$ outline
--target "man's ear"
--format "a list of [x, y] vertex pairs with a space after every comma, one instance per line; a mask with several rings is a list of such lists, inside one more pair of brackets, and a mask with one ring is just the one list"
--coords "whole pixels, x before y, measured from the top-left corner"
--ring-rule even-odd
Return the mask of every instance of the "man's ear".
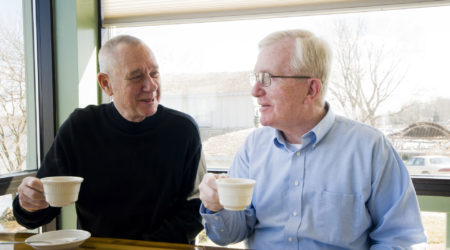
[[109, 96], [112, 96], [113, 94], [112, 88], [111, 86], [111, 82], [109, 77], [108, 74], [107, 74], [100, 72], [99, 74], [98, 72], [97, 78], [99, 85], [103, 91], [103, 92]]
[[305, 103], [315, 101], [318, 97], [319, 99], [322, 91], [322, 81], [316, 78], [312, 78], [308, 80], [310, 81], [309, 86], [307, 97], [305, 100]]

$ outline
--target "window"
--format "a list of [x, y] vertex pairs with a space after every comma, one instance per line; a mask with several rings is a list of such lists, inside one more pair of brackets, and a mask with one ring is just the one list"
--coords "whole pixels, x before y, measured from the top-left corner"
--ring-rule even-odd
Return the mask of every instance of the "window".
[[[302, 28], [310, 30], [328, 40], [334, 50], [334, 64], [327, 98], [335, 112], [345, 116], [377, 127], [389, 138], [404, 161], [412, 177], [418, 194], [450, 196], [450, 168], [430, 163], [438, 160], [446, 162], [450, 157], [450, 87], [445, 83], [450, 80], [446, 72], [449, 65], [446, 60], [450, 55], [450, 35], [442, 31], [448, 29], [450, 6], [417, 8], [383, 11], [274, 18], [218, 22], [109, 28], [108, 35], [130, 34], [141, 38], [150, 46], [159, 62], [162, 75], [162, 105], [186, 112], [196, 119], [200, 127], [208, 171], [226, 171], [239, 147], [249, 133], [259, 126], [258, 108], [251, 96], [247, 73], [252, 71], [257, 53], [257, 42], [270, 32], [283, 29]], [[443, 238], [432, 233], [442, 229], [433, 225], [445, 223], [446, 218], [424, 213], [423, 217], [430, 237], [430, 244], [443, 245]], [[348, 81], [343, 75], [351, 75], [351, 79], [362, 79], [359, 81]], [[362, 87], [362, 91], [356, 95], [355, 89]], [[409, 167], [410, 161], [414, 166]], [[419, 162], [423, 167], [418, 168]]]
[[[26, 159], [27, 155], [27, 110], [27, 93], [26, 89], [31, 86], [26, 84], [25, 64], [24, 53], [25, 55], [23, 20], [21, 1], [7, 4], [2, 0], [1, 17], [0, 36], [3, 41], [0, 46], [0, 113], [2, 114], [0, 118], [0, 141], [1, 145], [0, 158], [0, 174], [13, 173], [27, 169]], [[30, 104], [34, 103], [32, 98]], [[34, 113], [32, 109], [30, 113]]]
[[[279, 18], [252, 20], [135, 27], [110, 29], [112, 36], [125, 33], [140, 37], [149, 44], [156, 54], [162, 73], [162, 104], [191, 114], [197, 121], [200, 127], [209, 170], [224, 170], [229, 166], [235, 152], [244, 139], [258, 125], [258, 109], [251, 95], [246, 73], [251, 71], [257, 54], [257, 42], [265, 35], [276, 30], [294, 28], [303, 28], [311, 30], [328, 40], [333, 47], [334, 57], [333, 72], [327, 97], [333, 109], [344, 116], [375, 126], [388, 136], [405, 162], [412, 157], [434, 154], [443, 159], [450, 159], [450, 91], [444, 82], [449, 78], [445, 73], [448, 64], [445, 60], [450, 53], [448, 46], [450, 38], [444, 31], [450, 7], [434, 7], [399, 10]], [[434, 175], [447, 176], [449, 172], [437, 170], [419, 173], [419, 177]], [[362, 79], [358, 81], [347, 80], [343, 75], [350, 75], [352, 79]], [[363, 91], [357, 94], [355, 90], [361, 87]]]
[[[33, 160], [33, 151], [36, 133], [29, 128], [35, 127], [34, 110], [34, 98], [33, 91], [34, 79], [33, 67], [27, 67], [25, 59], [27, 51], [24, 41], [24, 24], [32, 26], [32, 23], [25, 24], [27, 20], [22, 13], [22, 1], [10, 1], [0, 0], [0, 15], [2, 20], [0, 22], [0, 38], [3, 42], [0, 45], [0, 142], [0, 174], [3, 176], [14, 173], [36, 168], [36, 164]], [[16, 224], [12, 213], [11, 206], [13, 195], [7, 194], [0, 196], [0, 230], [5, 231], [17, 231], [25, 229]]]
[[[53, 84], [52, 49], [50, 1], [14, 1], [0, 0], [0, 37], [2, 41], [0, 48], [0, 162], [0, 231], [14, 232], [25, 230], [16, 223], [12, 214], [11, 205], [12, 200], [22, 179], [35, 173], [43, 152], [47, 151], [54, 136], [53, 101]], [[47, 66], [41, 68], [40, 64]]]

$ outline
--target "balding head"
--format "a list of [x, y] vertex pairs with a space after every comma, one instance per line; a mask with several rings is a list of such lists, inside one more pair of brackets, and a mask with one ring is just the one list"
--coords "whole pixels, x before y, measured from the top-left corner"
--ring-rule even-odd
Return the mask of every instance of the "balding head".
[[100, 72], [107, 74], [111, 74], [116, 64], [116, 53], [123, 45], [135, 47], [142, 46], [146, 47], [150, 51], [151, 51], [145, 43], [141, 40], [135, 37], [128, 35], [120, 35], [109, 40], [102, 46], [99, 52], [98, 56], [99, 68]]

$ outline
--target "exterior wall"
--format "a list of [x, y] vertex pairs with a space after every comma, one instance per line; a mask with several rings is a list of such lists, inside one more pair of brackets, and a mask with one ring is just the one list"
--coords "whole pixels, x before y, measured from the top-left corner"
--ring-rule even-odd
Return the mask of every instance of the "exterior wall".
[[254, 127], [254, 121], [253, 117], [247, 114], [253, 114], [255, 109], [250, 93], [239, 93], [209, 94], [185, 95], [176, 95], [164, 94], [161, 103], [166, 106], [189, 114], [194, 117], [200, 127], [221, 128], [247, 128]]

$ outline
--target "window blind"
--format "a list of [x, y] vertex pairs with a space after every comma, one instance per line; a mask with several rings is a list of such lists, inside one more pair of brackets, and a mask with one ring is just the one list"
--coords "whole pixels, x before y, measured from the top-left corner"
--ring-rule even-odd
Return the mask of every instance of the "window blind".
[[218, 20], [219, 21], [252, 18], [262, 18], [295, 15], [304, 15], [355, 11], [374, 10], [380, 10], [398, 8], [404, 8], [441, 5], [450, 4], [450, 0], [131, 0], [101, 0], [102, 22], [103, 27], [120, 26], [135, 26], [157, 24], [180, 23], [186, 23]]

